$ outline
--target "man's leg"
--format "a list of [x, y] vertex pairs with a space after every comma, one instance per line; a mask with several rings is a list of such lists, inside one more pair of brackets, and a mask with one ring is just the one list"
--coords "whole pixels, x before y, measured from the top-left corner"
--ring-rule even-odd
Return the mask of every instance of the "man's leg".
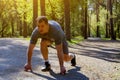
[[70, 61], [71, 61], [71, 66], [75, 66], [76, 64], [76, 58], [75, 54], [71, 53], [66, 54], [65, 52], [64, 54], [64, 61], [67, 61], [65, 62]]
[[71, 53], [69, 53], [68, 49], [68, 45], [66, 41], [64, 41], [63, 44], [63, 49], [64, 57], [64, 61], [67, 61], [65, 62], [70, 61], [71, 61], [71, 65], [74, 66], [76, 65], [76, 58], [75, 54]]
[[50, 41], [46, 40], [47, 39], [42, 39], [41, 42], [40, 46], [41, 44], [41, 51], [43, 58], [45, 61], [45, 66], [46, 67], [42, 68], [42, 71], [49, 71], [51, 67], [50, 66], [48, 59], [48, 45], [50, 45]]
[[[67, 61], [65, 62], [70, 61], [74, 58], [74, 54], [72, 53], [64, 53], [64, 61]], [[68, 55], [71, 54], [73, 55]]]

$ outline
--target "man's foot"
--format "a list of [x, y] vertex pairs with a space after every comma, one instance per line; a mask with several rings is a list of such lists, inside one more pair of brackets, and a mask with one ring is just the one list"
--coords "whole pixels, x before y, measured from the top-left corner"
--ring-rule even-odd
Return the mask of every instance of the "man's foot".
[[71, 61], [71, 66], [76, 66], [76, 56], [74, 54], [74, 57]]
[[51, 64], [50, 66], [49, 62], [45, 62], [45, 67], [44, 67], [40, 70], [44, 72], [46, 71], [50, 71], [51, 69]]

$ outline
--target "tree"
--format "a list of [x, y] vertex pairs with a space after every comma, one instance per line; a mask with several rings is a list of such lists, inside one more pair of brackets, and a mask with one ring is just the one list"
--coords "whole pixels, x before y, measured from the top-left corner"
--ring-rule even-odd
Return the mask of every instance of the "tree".
[[100, 37], [100, 33], [99, 20], [99, 5], [97, 0], [96, 2], [96, 16], [97, 20], [96, 18], [97, 22], [97, 29], [96, 34], [97, 32], [97, 37]]
[[40, 6], [41, 12], [41, 16], [45, 16], [45, 0], [40, 0]]
[[[114, 39], [120, 37], [120, 1], [118, 0], [76, 0], [38, 0], [0, 0], [0, 37], [13, 37], [22, 36], [26, 37], [27, 35], [31, 35], [31, 34], [33, 30], [36, 26], [36, 19], [38, 15], [38, 2], [40, 2], [39, 5], [40, 11], [39, 9], [40, 15], [44, 16], [44, 15], [48, 17], [48, 19], [52, 19], [58, 22], [59, 22], [66, 34], [67, 40], [69, 40], [74, 37], [79, 36], [83, 36], [85, 40], [89, 35], [100, 37], [101, 34], [103, 38], [105, 36], [108, 38]], [[92, 13], [90, 12], [90, 8], [92, 9]], [[111, 6], [112, 4], [112, 7], [108, 7]], [[108, 14], [107, 12], [108, 10]]]
[[109, 27], [108, 23], [109, 25], [108, 20], [108, 14], [107, 12], [106, 19], [106, 34], [105, 34], [107, 39], [108, 37], [109, 39], [109, 30], [110, 32]]
[[116, 31], [115, 29], [116, 33], [116, 35], [119, 39], [120, 37], [120, 2], [118, 0], [114, 0], [114, 4], [113, 5], [115, 9], [114, 10], [114, 15], [115, 15], [114, 20], [114, 24]]
[[38, 0], [33, 0], [33, 30], [36, 26], [36, 19], [38, 15]]
[[64, 0], [64, 8], [65, 20], [65, 31], [67, 40], [69, 40], [70, 42], [71, 38], [71, 34], [70, 21], [70, 0]]
[[88, 24], [87, 21], [87, 11], [88, 13], [87, 8], [88, 10], [87, 4], [88, 4], [87, 0], [85, 2], [85, 19], [84, 23], [85, 21], [84, 25], [85, 23], [84, 30], [84, 39], [87, 39], [87, 33], [88, 32], [87, 29], [88, 31], [87, 27], [88, 29], [87, 24]]
[[85, 16], [84, 18], [85, 14], [84, 15], [85, 11], [85, 4], [84, 0], [82, 0], [81, 3], [81, 18], [82, 22], [81, 20], [82, 25], [80, 29], [81, 33], [81, 36], [85, 37], [84, 36], [84, 29], [85, 23], [84, 25], [85, 21], [84, 23], [85, 19]]
[[24, 17], [23, 15], [24, 19], [23, 25], [24, 23], [23, 32], [23, 37], [26, 38], [27, 36], [27, 27], [26, 16], [26, 12], [24, 12]]
[[112, 0], [107, 0], [107, 1], [109, 5], [110, 18], [110, 25], [111, 33], [110, 31], [111, 36], [111, 40], [116, 40], [115, 33], [114, 32], [113, 19], [113, 18], [112, 5]]
[[[80, 10], [82, 10], [82, 6], [79, 6], [82, 4], [80, 0], [75, 0], [77, 1], [73, 0], [70, 0], [70, 18], [71, 32], [71, 37], [75, 37], [81, 35], [83, 31], [83, 29], [81, 29], [82, 24], [83, 25], [81, 21], [82, 21], [82, 17], [84, 17], [82, 13], [84, 12]], [[83, 28], [84, 28], [84, 27], [83, 26]]]
[[[27, 14], [26, 16], [27, 12], [25, 9], [23, 16], [24, 22], [23, 21], [24, 26], [23, 31], [23, 37], [26, 38], [27, 36], [27, 25], [26, 18]], [[26, 4], [24, 4], [24, 8], [26, 9]], [[24, 1], [27, 3], [27, 0]]]
[[1, 7], [0, 12], [0, 33], [1, 37], [4, 37], [5, 35], [5, 30], [7, 29], [9, 22], [7, 22], [11, 19], [9, 19], [9, 15], [7, 15], [6, 9], [10, 10], [8, 8], [9, 4], [8, 6], [7, 3], [9, 3], [9, 1], [6, 3], [5, 1], [1, 0], [0, 1], [0, 9]]

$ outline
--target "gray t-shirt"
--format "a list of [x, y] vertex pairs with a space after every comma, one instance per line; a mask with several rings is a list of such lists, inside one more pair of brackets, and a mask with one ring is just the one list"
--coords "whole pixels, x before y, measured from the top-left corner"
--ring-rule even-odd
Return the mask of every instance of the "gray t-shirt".
[[36, 44], [36, 43], [38, 39], [39, 38], [48, 39], [46, 40], [54, 41], [56, 45], [60, 45], [58, 44], [65, 42], [63, 41], [67, 41], [65, 39], [65, 35], [59, 23], [55, 22], [57, 21], [50, 20], [49, 22], [48, 20], [49, 28], [49, 32], [48, 33], [43, 35], [44, 34], [40, 34], [39, 30], [38, 32], [38, 27], [35, 28], [32, 33], [30, 41], [31, 44]]

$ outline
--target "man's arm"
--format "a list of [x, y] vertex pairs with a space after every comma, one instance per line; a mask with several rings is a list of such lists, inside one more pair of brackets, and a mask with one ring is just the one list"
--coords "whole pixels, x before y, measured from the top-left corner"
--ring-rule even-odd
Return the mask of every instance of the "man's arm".
[[37, 26], [33, 31], [31, 37], [29, 46], [27, 50], [27, 64], [30, 64], [31, 66], [31, 61], [33, 50], [35, 46], [35, 44], [36, 44], [39, 37], [39, 34]]
[[64, 75], [66, 71], [66, 70], [64, 66], [64, 61], [63, 60], [64, 56], [63, 52], [62, 43], [58, 45], [56, 45], [57, 53], [59, 59], [60, 69], [60, 74]]
[[29, 46], [27, 50], [27, 62], [24, 67], [25, 69], [25, 71], [31, 70], [32, 72], [31, 63], [32, 53], [35, 46], [34, 44], [29, 44]]
[[57, 53], [59, 60], [60, 67], [63, 67], [64, 65], [63, 56], [64, 58], [63, 52], [62, 43], [58, 45], [56, 45]]
[[33, 51], [34, 48], [37, 41], [39, 37], [39, 33], [37, 28], [35, 28], [32, 33], [29, 46], [28, 45], [27, 54], [27, 58], [25, 66], [24, 65], [25, 71], [32, 70], [31, 66], [31, 62]]
[[35, 46], [35, 44], [29, 44], [29, 46], [27, 50], [27, 64], [31, 65], [31, 61], [33, 50]]

